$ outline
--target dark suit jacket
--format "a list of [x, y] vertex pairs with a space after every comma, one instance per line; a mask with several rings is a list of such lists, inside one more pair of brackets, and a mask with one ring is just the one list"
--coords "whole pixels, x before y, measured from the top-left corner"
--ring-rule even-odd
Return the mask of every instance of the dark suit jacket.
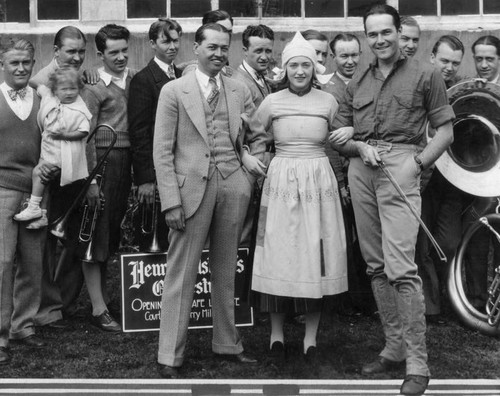
[[[131, 81], [130, 88], [128, 106], [129, 132], [131, 145], [132, 159], [134, 174], [134, 180], [136, 185], [152, 182], [156, 180], [153, 161], [153, 139], [157, 105], [159, 96], [161, 89], [167, 82], [171, 81], [157, 63], [152, 59], [147, 66], [137, 73]], [[181, 77], [182, 72], [174, 66], [175, 74], [177, 78]]]

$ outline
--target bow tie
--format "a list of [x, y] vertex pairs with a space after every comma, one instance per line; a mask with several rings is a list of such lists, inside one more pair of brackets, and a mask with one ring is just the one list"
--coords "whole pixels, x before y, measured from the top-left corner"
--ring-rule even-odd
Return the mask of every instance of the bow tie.
[[7, 91], [9, 96], [12, 101], [16, 101], [18, 95], [21, 100], [25, 98], [27, 93], [27, 87], [24, 87], [24, 88], [17, 90], [11, 89]]

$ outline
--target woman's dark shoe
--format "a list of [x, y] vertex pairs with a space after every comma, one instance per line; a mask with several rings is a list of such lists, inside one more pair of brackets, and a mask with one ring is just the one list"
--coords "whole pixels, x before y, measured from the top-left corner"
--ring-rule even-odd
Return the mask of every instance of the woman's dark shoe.
[[274, 341], [272, 345], [270, 350], [270, 354], [273, 359], [280, 360], [286, 360], [287, 355], [285, 346], [284, 345], [281, 341]]
[[313, 362], [317, 360], [318, 353], [317, 351], [317, 347], [315, 346], [309, 346], [305, 354], [304, 353], [305, 360], [309, 362]]

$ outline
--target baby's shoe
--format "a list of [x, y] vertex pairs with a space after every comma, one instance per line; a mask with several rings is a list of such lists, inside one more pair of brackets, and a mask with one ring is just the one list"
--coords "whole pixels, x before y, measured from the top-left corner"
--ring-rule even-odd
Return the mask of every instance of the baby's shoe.
[[34, 208], [29, 205], [27, 207], [19, 213], [14, 216], [14, 220], [23, 222], [26, 221], [34, 220], [39, 218], [42, 217], [42, 211], [40, 207], [36, 207]]
[[42, 213], [42, 217], [31, 222], [26, 226], [26, 229], [40, 229], [47, 226], [48, 224], [48, 219], [46, 215], [47, 211], [46, 209], [42, 209], [41, 211]]

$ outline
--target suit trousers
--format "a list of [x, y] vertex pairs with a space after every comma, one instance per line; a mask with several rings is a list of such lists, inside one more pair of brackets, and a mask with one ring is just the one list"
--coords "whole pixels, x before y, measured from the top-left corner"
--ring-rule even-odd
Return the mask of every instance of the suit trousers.
[[26, 230], [26, 223], [20, 223], [13, 220], [13, 216], [18, 212], [23, 201], [29, 197], [29, 193], [22, 192], [0, 187], [0, 247], [0, 343], [0, 347], [7, 347], [9, 338], [20, 339], [25, 338], [35, 333], [34, 319], [40, 303], [41, 291], [42, 256], [45, 230]]
[[207, 237], [210, 237], [209, 265], [211, 274], [211, 293], [213, 328], [212, 351], [221, 354], [239, 354], [244, 350], [235, 324], [234, 301], [234, 289], [237, 253], [243, 225], [251, 194], [253, 183], [240, 168], [224, 180], [217, 170], [207, 183], [203, 200], [194, 215], [186, 220], [185, 231], [170, 230], [167, 271], [164, 282], [162, 301], [158, 359], [160, 364], [176, 367], [181, 366], [184, 360], [187, 333], [196, 277], [201, 256]]
[[[425, 342], [425, 308], [422, 289], [422, 282], [417, 273], [417, 266], [414, 260], [418, 228], [419, 224], [391, 182], [379, 167], [375, 168], [364, 165], [360, 157], [351, 159], [349, 170], [349, 180], [361, 251], [367, 265], [367, 274], [372, 278], [372, 285], [386, 339], [386, 345], [380, 355], [394, 361], [406, 360], [407, 374], [412, 374], [428, 376], [426, 343]], [[379, 150], [381, 158], [415, 208], [420, 211], [421, 202], [420, 193], [420, 175], [414, 157], [420, 150], [411, 144], [404, 147], [394, 147], [388, 152]]]
[[[44, 252], [42, 280], [42, 294], [40, 307], [35, 319], [36, 325], [43, 326], [62, 319], [64, 313], [70, 315], [76, 311], [76, 301], [80, 293], [83, 283], [83, 275], [81, 267], [81, 248], [78, 241], [78, 234], [80, 226], [81, 214], [78, 210], [73, 212], [69, 218], [66, 231], [68, 236], [60, 253], [58, 253], [60, 247], [58, 239], [47, 231], [47, 241]], [[49, 200], [49, 224], [65, 213], [81, 189], [83, 181], [79, 181], [63, 187], [57, 185], [58, 181], [54, 180], [50, 185]], [[60, 265], [58, 279], [54, 282], [53, 277], [55, 268]]]

